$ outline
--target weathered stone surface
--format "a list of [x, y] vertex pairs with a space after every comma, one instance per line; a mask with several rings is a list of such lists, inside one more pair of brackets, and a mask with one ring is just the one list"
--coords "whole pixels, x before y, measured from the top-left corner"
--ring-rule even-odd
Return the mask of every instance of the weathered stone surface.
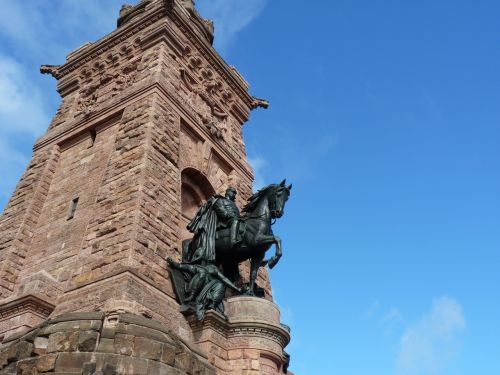
[[161, 356], [162, 352], [162, 345], [160, 342], [140, 337], [136, 337], [134, 341], [134, 352], [133, 350], [134, 355], [143, 358], [155, 360], [159, 360]]
[[36, 367], [39, 372], [48, 372], [54, 369], [57, 357], [57, 355], [45, 355], [36, 359]]
[[96, 372], [96, 363], [91, 362], [89, 363], [85, 363], [83, 366], [81, 375], [94, 375]]
[[98, 338], [98, 333], [94, 331], [85, 331], [79, 333], [78, 348], [79, 352], [90, 352], [95, 350]]
[[178, 347], [168, 344], [163, 344], [162, 347], [161, 358], [160, 360], [164, 363], [168, 365], [173, 366], [175, 362], [175, 358], [177, 353], [179, 349]]
[[25, 341], [21, 341], [17, 346], [16, 360], [22, 360], [30, 357], [33, 350], [33, 344]]
[[115, 337], [114, 343], [115, 353], [129, 356], [133, 354], [134, 348], [134, 340], [135, 336], [131, 335], [127, 335], [119, 334]]
[[56, 332], [50, 335], [49, 338], [47, 350], [48, 353], [59, 352], [76, 351], [78, 347], [79, 331], [72, 331], [70, 332]]
[[59, 353], [57, 357], [56, 364], [56, 372], [72, 372], [81, 371], [86, 363], [90, 362], [92, 359], [92, 353]]
[[[135, 335], [118, 333], [112, 338], [102, 338], [102, 332], [107, 328], [103, 327], [98, 331], [77, 329], [75, 327], [90, 327], [82, 321], [72, 321], [62, 318], [47, 322], [45, 329], [36, 329], [29, 333], [33, 339], [33, 343], [27, 342], [22, 338], [12, 342], [0, 352], [0, 373], [16, 373], [18, 367], [20, 374], [44, 373], [69, 374], [118, 374], [123, 375], [152, 374], [156, 371], [160, 374], [214, 374], [213, 370], [205, 359], [198, 354], [192, 351], [174, 335], [169, 336], [163, 327], [161, 334], [156, 336], [157, 340]], [[134, 332], [141, 335], [140, 325], [127, 323], [118, 323], [124, 331]], [[147, 320], [149, 326], [162, 327]], [[120, 314], [116, 314], [116, 321], [122, 320]], [[157, 331], [147, 327], [142, 327], [147, 331]], [[128, 319], [137, 323], [142, 319]], [[127, 330], [127, 326], [133, 326], [133, 330]], [[61, 325], [61, 321], [69, 324]], [[47, 338], [47, 332], [52, 332]], [[62, 331], [54, 332], [57, 328]]]

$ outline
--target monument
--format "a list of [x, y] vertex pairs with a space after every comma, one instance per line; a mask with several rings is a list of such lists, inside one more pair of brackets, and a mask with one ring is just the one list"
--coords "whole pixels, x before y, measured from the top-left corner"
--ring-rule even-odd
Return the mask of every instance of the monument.
[[292, 187], [283, 181], [252, 192], [253, 172], [247, 160], [241, 129], [253, 109], [268, 106], [268, 101], [249, 95], [249, 85], [233, 66], [228, 65], [213, 48], [213, 23], [200, 17], [192, 0], [144, 0], [135, 5], [124, 5], [120, 11], [116, 30], [96, 42], [86, 44], [69, 54], [63, 65], [42, 65], [41, 72], [57, 79], [62, 102], [46, 133], [34, 145], [33, 156], [0, 219], [0, 374], [164, 374], [271, 375], [288, 373], [289, 356], [284, 350], [290, 340], [289, 328], [281, 323], [279, 308], [274, 303], [267, 269], [276, 266], [282, 254], [281, 241], [270, 229], [274, 220], [282, 217]]

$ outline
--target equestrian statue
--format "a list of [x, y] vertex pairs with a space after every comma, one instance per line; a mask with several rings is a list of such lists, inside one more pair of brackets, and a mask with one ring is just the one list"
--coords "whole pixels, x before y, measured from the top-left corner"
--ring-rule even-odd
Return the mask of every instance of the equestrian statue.
[[[235, 202], [237, 191], [232, 187], [227, 188], [225, 195], [214, 195], [201, 207], [187, 228], [193, 234], [193, 238], [182, 242], [182, 259], [181, 263], [168, 259], [175, 288], [181, 303], [181, 311], [186, 314], [194, 313], [198, 320], [202, 320], [206, 310], [211, 309], [224, 313], [222, 301], [227, 287], [238, 293], [253, 296], [264, 296], [256, 281], [259, 268], [268, 265], [271, 269], [277, 264], [282, 255], [281, 239], [273, 234], [272, 227], [275, 220], [283, 216], [285, 205], [289, 197], [292, 185], [287, 186], [285, 180], [278, 184], [270, 184], [251, 196], [241, 213]], [[249, 283], [240, 288], [234, 284], [240, 279], [238, 264], [250, 259], [250, 272]], [[265, 255], [274, 243], [276, 249], [275, 253], [269, 260], [265, 260]]]

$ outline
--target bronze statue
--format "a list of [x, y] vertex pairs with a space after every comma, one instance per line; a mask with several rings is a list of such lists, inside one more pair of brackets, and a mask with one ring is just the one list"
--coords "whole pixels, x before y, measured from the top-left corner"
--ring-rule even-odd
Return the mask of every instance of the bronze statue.
[[[194, 264], [194, 265], [175, 262], [172, 258], [168, 258], [167, 261], [173, 271], [173, 276], [174, 283], [181, 301], [181, 312], [185, 314], [194, 313], [198, 320], [203, 320], [206, 310], [212, 309], [223, 313], [224, 311], [222, 302], [225, 294], [226, 286], [241, 294], [241, 289], [236, 286], [222, 274], [218, 267], [211, 263]], [[174, 272], [179, 270], [180, 274]]]
[[[282, 255], [281, 239], [273, 234], [272, 229], [273, 220], [283, 217], [285, 204], [289, 197], [292, 185], [287, 186], [285, 180], [278, 184], [271, 184], [252, 195], [243, 209], [244, 215], [240, 217], [240, 212], [235, 203], [236, 192], [235, 188], [228, 188], [224, 196], [216, 195], [200, 208], [194, 219], [187, 227], [194, 235], [193, 239], [183, 241], [182, 248], [182, 264], [169, 262], [171, 266], [178, 269], [182, 266], [186, 272], [191, 272], [191, 279], [184, 282], [189, 285], [183, 288], [192, 292], [191, 297], [186, 297], [188, 302], [194, 298], [203, 300], [205, 295], [198, 292], [204, 282], [199, 280], [209, 280], [204, 276], [196, 276], [201, 269], [196, 267], [210, 267], [210, 274], [216, 275], [215, 268], [222, 267], [223, 275], [227, 280], [214, 276], [210, 276], [219, 280], [218, 288], [213, 294], [217, 294], [217, 302], [222, 292], [222, 299], [226, 286], [236, 289], [233, 283], [240, 279], [238, 264], [251, 259], [250, 282], [242, 288], [245, 295], [256, 295], [259, 289], [256, 285], [256, 281], [259, 268], [267, 264], [271, 269], [277, 264]], [[269, 260], [265, 261], [265, 253], [275, 243], [277, 252]], [[179, 295], [184, 292], [177, 290], [183, 287], [176, 284], [176, 289]], [[198, 302], [206, 308], [212, 303]], [[222, 308], [220, 301], [217, 308]], [[179, 278], [177, 284], [182, 284]]]

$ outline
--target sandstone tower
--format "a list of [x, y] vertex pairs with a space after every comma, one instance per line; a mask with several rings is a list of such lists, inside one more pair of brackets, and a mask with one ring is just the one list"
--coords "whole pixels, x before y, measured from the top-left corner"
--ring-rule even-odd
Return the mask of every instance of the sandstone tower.
[[264, 374], [286, 374], [287, 356], [283, 350], [290, 338], [288, 330], [280, 323], [279, 310], [273, 302], [267, 272], [261, 271], [258, 282], [266, 291], [266, 299], [239, 297], [227, 300], [227, 318], [210, 311], [201, 324], [181, 315], [165, 261], [167, 257], [180, 258], [180, 241], [190, 236], [184, 227], [203, 201], [230, 185], [238, 188], [240, 206], [251, 193], [253, 177], [242, 138], [242, 126], [248, 119], [251, 110], [268, 103], [249, 94], [247, 83], [234, 67], [227, 64], [212, 47], [213, 25], [197, 13], [191, 0], [144, 0], [136, 5], [123, 5], [116, 30], [95, 43], [87, 43], [68, 55], [66, 63], [60, 66], [43, 65], [41, 70], [57, 79], [62, 102], [47, 131], [35, 144], [33, 157], [0, 219], [0, 339], [3, 343], [0, 356], [0, 374]]

